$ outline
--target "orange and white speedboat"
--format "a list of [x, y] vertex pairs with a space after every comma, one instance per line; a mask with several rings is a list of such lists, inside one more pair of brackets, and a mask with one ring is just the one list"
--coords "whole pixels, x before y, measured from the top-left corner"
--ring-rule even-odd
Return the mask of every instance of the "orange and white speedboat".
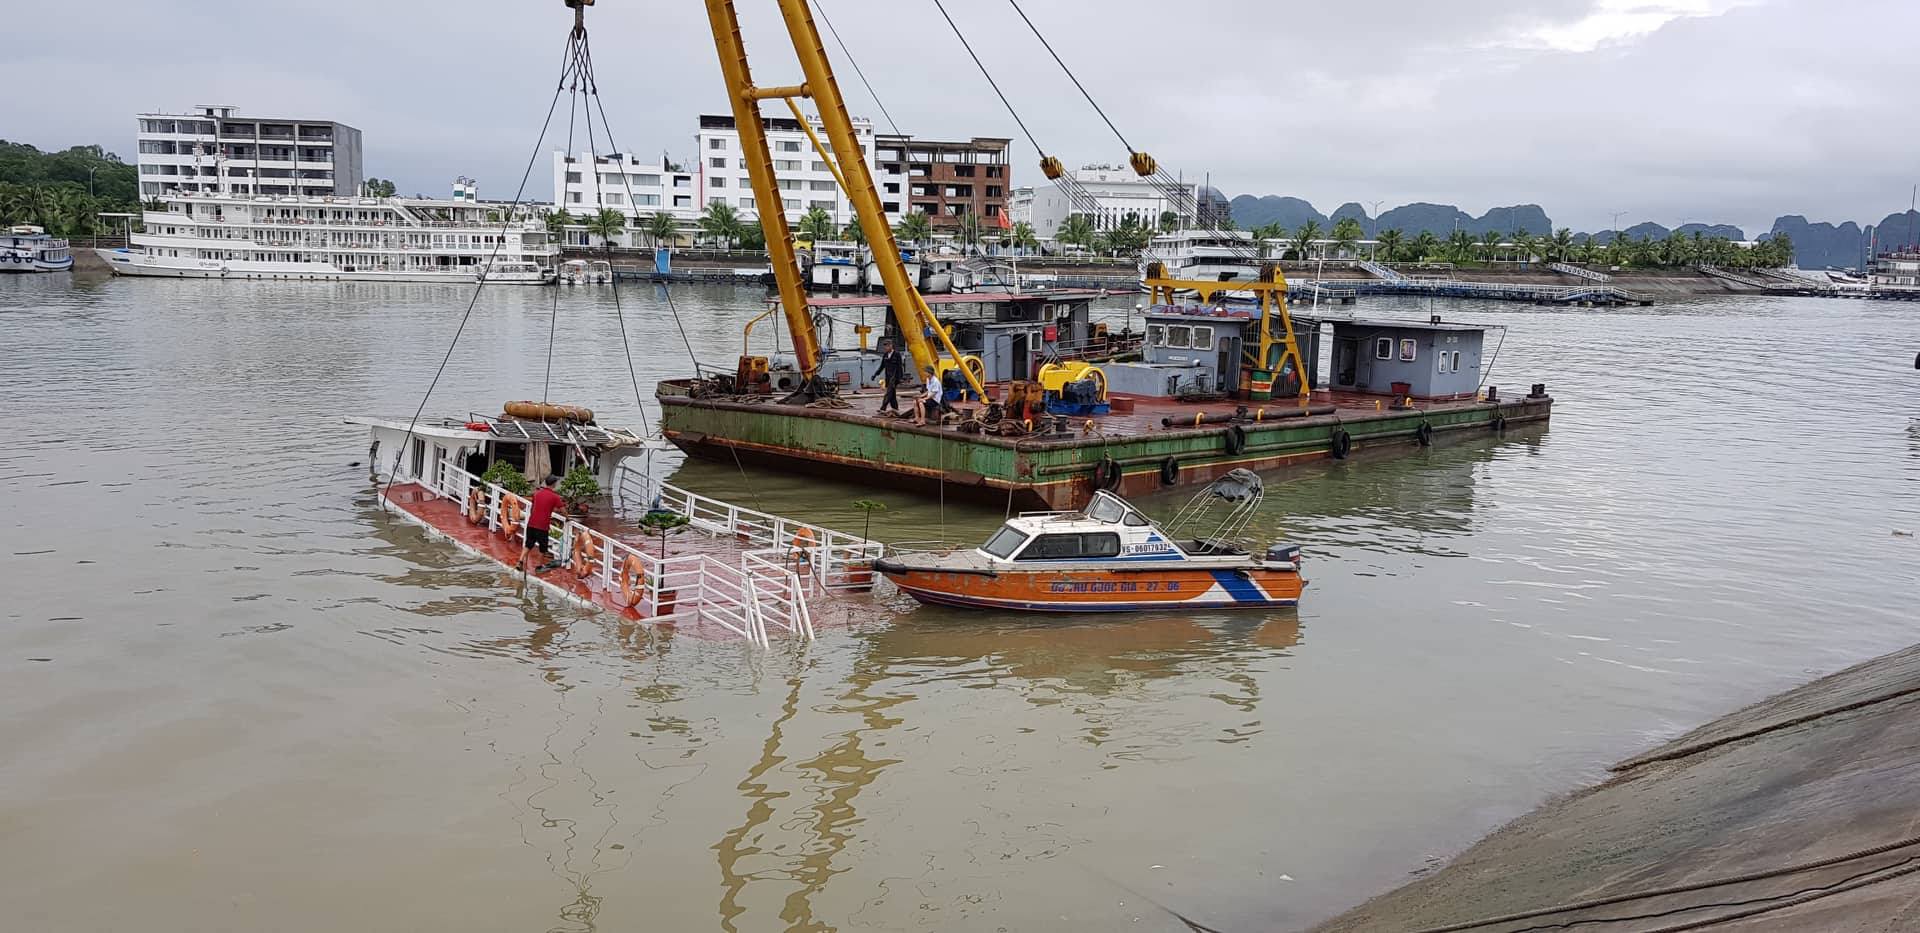
[[1250, 471], [1236, 470], [1202, 490], [1164, 530], [1125, 500], [1106, 491], [1096, 492], [1084, 511], [1025, 513], [1009, 520], [980, 547], [966, 550], [902, 553], [877, 561], [874, 568], [905, 592], [924, 603], [958, 607], [1047, 612], [1095, 612], [1188, 609], [1272, 608], [1296, 605], [1306, 582], [1300, 575], [1301, 555], [1298, 545], [1274, 544], [1259, 555], [1250, 554], [1237, 539], [1263, 499], [1262, 481]]

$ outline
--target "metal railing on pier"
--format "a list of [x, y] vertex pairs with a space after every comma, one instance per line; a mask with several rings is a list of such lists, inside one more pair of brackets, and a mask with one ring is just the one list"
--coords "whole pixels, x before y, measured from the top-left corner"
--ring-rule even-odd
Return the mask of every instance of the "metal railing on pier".
[[1567, 263], [1561, 262], [1552, 262], [1547, 264], [1547, 268], [1560, 273], [1596, 282], [1605, 283], [1611, 280], [1610, 275]]

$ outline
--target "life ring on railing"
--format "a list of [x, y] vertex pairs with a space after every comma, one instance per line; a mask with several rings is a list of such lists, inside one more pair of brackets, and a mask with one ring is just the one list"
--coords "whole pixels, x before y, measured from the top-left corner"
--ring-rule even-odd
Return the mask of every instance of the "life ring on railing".
[[484, 487], [475, 486], [470, 489], [467, 498], [465, 512], [467, 518], [471, 524], [478, 525], [485, 523], [486, 511], [486, 496]]
[[791, 546], [796, 567], [806, 568], [810, 569], [812, 562], [812, 550], [818, 546], [818, 540], [811, 528], [802, 525], [792, 537]]
[[1427, 422], [1423, 422], [1416, 428], [1415, 437], [1421, 447], [1427, 447], [1432, 445], [1433, 431], [1431, 424]]
[[629, 554], [620, 568], [619, 579], [621, 605], [626, 608], [632, 608], [640, 602], [645, 593], [647, 585], [647, 577], [644, 566], [637, 555]]
[[520, 536], [525, 518], [526, 504], [525, 500], [515, 495], [509, 493], [501, 495], [499, 527], [502, 536], [510, 540]]
[[1172, 486], [1177, 483], [1180, 470], [1180, 464], [1176, 458], [1168, 457], [1162, 463], [1160, 469], [1160, 480], [1163, 486]]
[[571, 568], [578, 579], [586, 580], [599, 571], [599, 563], [603, 550], [598, 534], [582, 529], [572, 540]]
[[1329, 452], [1333, 459], [1342, 460], [1347, 458], [1351, 450], [1352, 438], [1343, 428], [1335, 427], [1330, 436], [1330, 445]]
[[1230, 425], [1225, 433], [1225, 451], [1230, 456], [1236, 456], [1242, 453], [1245, 449], [1247, 441], [1247, 435], [1244, 428], [1237, 424]]

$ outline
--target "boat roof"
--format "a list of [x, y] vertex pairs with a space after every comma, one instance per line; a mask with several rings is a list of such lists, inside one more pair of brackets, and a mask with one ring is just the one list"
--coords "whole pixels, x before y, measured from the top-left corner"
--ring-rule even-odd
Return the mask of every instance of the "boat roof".
[[[588, 446], [607, 447], [641, 445], [646, 439], [629, 431], [563, 422], [547, 422], [491, 416], [476, 416], [471, 423], [487, 422], [490, 430], [478, 431], [467, 428], [469, 421], [450, 419], [423, 420], [411, 426], [415, 435], [458, 440], [502, 440], [511, 442], [576, 443]], [[409, 422], [405, 420], [357, 417], [344, 418], [345, 423], [401, 431], [409, 431]]]
[[[922, 295], [928, 305], [956, 304], [1003, 304], [1027, 301], [1087, 301], [1106, 296], [1107, 291], [1094, 289], [1054, 289], [1041, 291], [950, 293]], [[826, 308], [865, 307], [885, 307], [890, 305], [890, 299], [884, 294], [866, 296], [813, 297], [809, 299], [808, 306]]]
[[1069, 511], [1041, 512], [1024, 512], [1007, 520], [1006, 524], [1029, 534], [1072, 531], [1073, 526], [1091, 526], [1096, 528], [1124, 524], [1124, 520], [1129, 514], [1137, 516], [1145, 522], [1145, 527], [1156, 527], [1151, 519], [1124, 499], [1106, 490], [1096, 490], [1084, 509]]

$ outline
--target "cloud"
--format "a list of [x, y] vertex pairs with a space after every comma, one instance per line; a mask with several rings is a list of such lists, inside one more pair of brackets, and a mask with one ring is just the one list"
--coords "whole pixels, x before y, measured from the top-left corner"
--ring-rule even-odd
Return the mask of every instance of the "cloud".
[[[1179, 5], [1143, 0], [1024, 0], [1026, 9], [1131, 142], [1191, 179], [1206, 176], [1228, 193], [1293, 193], [1328, 208], [1345, 201], [1453, 201], [1470, 210], [1533, 200], [1564, 224], [1598, 230], [1620, 208], [1630, 221], [1725, 221], [1762, 229], [1780, 212], [1824, 219], [1876, 218], [1903, 201], [1920, 127], [1904, 117], [1920, 74], [1906, 40], [1920, 25], [1920, 5], [1907, 0], [1376, 0], [1355, 4], [1206, 0]], [[508, 196], [520, 180], [552, 92], [570, 16], [560, 3], [490, 0], [445, 4], [299, 0], [268, 5], [224, 0], [112, 0], [97, 4], [27, 4], [9, 24], [36, 42], [6, 44], [8, 73], [61, 75], [61, 94], [0, 97], [4, 135], [49, 147], [96, 141], [131, 156], [134, 111], [228, 102], [249, 111], [332, 117], [362, 128], [369, 173], [396, 178], [404, 191], [439, 192], [455, 174], [479, 176], [486, 196]], [[845, 39], [903, 131], [934, 137], [1005, 136], [1016, 138], [1015, 185], [1037, 178], [1037, 155], [930, 4], [912, 0], [814, 0]], [[589, 12], [601, 90], [621, 148], [690, 156], [696, 115], [725, 109], [710, 29], [700, 4], [604, 0]], [[946, 3], [1043, 147], [1070, 163], [1122, 161], [1127, 152], [1005, 4], [975, 0]], [[765, 85], [798, 81], [791, 48], [770, 2], [739, 5], [757, 79]], [[825, 40], [853, 112], [881, 116], [831, 35]], [[542, 148], [564, 146], [564, 113]], [[547, 198], [545, 171], [534, 171], [533, 193]]]

